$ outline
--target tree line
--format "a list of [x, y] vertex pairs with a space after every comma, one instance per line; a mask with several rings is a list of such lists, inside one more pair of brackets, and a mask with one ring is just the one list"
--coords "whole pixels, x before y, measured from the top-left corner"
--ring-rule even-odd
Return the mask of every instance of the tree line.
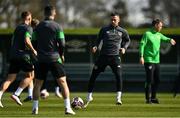
[[[44, 6], [49, 4], [54, 5], [57, 9], [57, 14], [56, 21], [61, 23], [62, 24], [64, 28], [68, 28], [89, 27], [99, 27], [108, 23], [109, 21], [109, 14], [113, 11], [117, 11], [120, 13], [122, 25], [126, 27], [131, 27], [132, 23], [128, 21], [128, 17], [127, 2], [130, 0], [115, 0], [111, 1], [107, 0], [0, 0], [0, 27], [10, 28], [14, 28], [19, 22], [20, 18], [20, 13], [25, 10], [28, 10], [32, 12], [34, 18], [36, 18], [42, 20], [43, 18], [43, 10]], [[172, 27], [179, 27], [180, 25], [180, 16], [179, 12], [180, 8], [180, 0], [147, 0], [148, 4], [149, 4], [147, 8], [142, 8], [142, 11], [146, 19], [159, 18], [161, 18], [168, 25]], [[145, 27], [149, 24], [144, 24], [140, 25]], [[137, 7], [139, 6], [135, 6], [133, 7]]]

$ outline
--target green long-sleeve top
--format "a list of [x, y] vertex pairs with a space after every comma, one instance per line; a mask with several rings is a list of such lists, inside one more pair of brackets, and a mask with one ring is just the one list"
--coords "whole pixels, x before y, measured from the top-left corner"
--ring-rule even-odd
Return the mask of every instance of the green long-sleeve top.
[[139, 46], [140, 56], [144, 58], [144, 62], [147, 63], [159, 63], [160, 61], [160, 45], [161, 41], [166, 42], [170, 42], [170, 38], [169, 38], [165, 36], [159, 32], [156, 32], [153, 28], [145, 32], [140, 42], [140, 48]]

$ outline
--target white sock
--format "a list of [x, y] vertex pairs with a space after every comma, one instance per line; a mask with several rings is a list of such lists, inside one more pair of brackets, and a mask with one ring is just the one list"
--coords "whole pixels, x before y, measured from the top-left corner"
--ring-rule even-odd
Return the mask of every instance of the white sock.
[[88, 94], [87, 99], [92, 98], [92, 92], [91, 92], [89, 93]]
[[33, 103], [33, 109], [35, 109], [36, 108], [37, 110], [39, 102], [38, 100], [34, 100]]
[[56, 88], [55, 86], [55, 93], [59, 93], [59, 89], [60, 89], [58, 85]]
[[65, 108], [70, 109], [71, 109], [70, 100], [71, 99], [67, 98], [65, 99], [64, 100]]
[[0, 91], [0, 101], [2, 97], [2, 96], [4, 92], [2, 91]]
[[121, 99], [122, 93], [123, 92], [119, 91], [117, 93], [117, 99]]
[[14, 94], [17, 96], [20, 96], [21, 92], [22, 94], [23, 89], [19, 87], [18, 88], [15, 92]]
[[32, 98], [33, 92], [33, 88], [28, 88], [28, 96], [31, 96]]

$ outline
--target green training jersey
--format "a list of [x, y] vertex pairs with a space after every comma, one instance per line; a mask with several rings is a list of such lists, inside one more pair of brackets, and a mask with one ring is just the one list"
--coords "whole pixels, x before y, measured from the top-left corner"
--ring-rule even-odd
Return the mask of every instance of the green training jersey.
[[160, 47], [161, 41], [166, 42], [170, 42], [170, 38], [169, 38], [165, 36], [159, 32], [157, 32], [153, 29], [149, 29], [151, 30], [145, 32], [140, 42], [140, 46], [139, 50], [140, 52], [140, 56], [144, 58], [145, 63], [159, 63], [160, 61]]

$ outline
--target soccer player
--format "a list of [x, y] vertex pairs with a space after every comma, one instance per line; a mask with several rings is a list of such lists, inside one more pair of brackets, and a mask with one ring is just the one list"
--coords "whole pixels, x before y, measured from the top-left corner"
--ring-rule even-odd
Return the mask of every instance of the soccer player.
[[11, 83], [15, 80], [18, 73], [21, 70], [25, 72], [25, 79], [22, 80], [18, 88], [15, 92], [11, 97], [18, 105], [22, 105], [22, 104], [18, 96], [20, 95], [24, 88], [26, 88], [29, 84], [31, 82], [32, 78], [33, 65], [31, 61], [29, 51], [33, 51], [31, 52], [35, 55], [37, 55], [37, 53], [35, 49], [33, 47], [31, 43], [31, 39], [32, 29], [30, 26], [31, 20], [31, 13], [28, 11], [22, 12], [21, 17], [21, 18], [23, 22], [19, 25], [16, 28], [13, 35], [13, 38], [10, 55], [10, 65], [7, 79], [6, 80], [1, 86], [0, 91], [0, 107], [3, 107], [1, 100], [3, 93], [7, 90]]
[[152, 28], [144, 33], [144, 34], [140, 42], [140, 48], [139, 46], [140, 56], [140, 62], [143, 66], [144, 65], [146, 73], [145, 90], [145, 96], [146, 102], [147, 104], [156, 103], [157, 103], [158, 105], [159, 101], [156, 96], [157, 91], [160, 80], [160, 76], [159, 78], [160, 72], [160, 47], [161, 41], [164, 42], [170, 43], [173, 45], [177, 44], [176, 43], [175, 40], [172, 39], [167, 37], [160, 33], [161, 30], [163, 26], [163, 22], [159, 19], [156, 19], [152, 21]]
[[[33, 83], [34, 75], [34, 71], [32, 71], [32, 81], [30, 83], [28, 87], [28, 96], [22, 101], [27, 102], [32, 100], [32, 95], [33, 97], [32, 93], [33, 95], [33, 90], [34, 84]], [[35, 18], [33, 18], [31, 22], [31, 26], [33, 29], [33, 31], [38, 24], [39, 24], [39, 20]], [[33, 63], [33, 65], [35, 65], [37, 61], [37, 57], [35, 56], [31, 53], [31, 59]], [[35, 49], [36, 45], [35, 42], [36, 44], [36, 42], [32, 41], [32, 44]]]
[[37, 40], [38, 63], [37, 68], [35, 66], [35, 84], [33, 92], [33, 101], [32, 114], [38, 114], [39, 102], [40, 90], [44, 80], [46, 79], [49, 69], [53, 75], [54, 79], [56, 79], [58, 83], [61, 87], [62, 93], [64, 99], [65, 109], [65, 114], [67, 114], [74, 115], [75, 113], [72, 109], [70, 103], [70, 94], [68, 86], [66, 80], [66, 75], [63, 64], [62, 63], [64, 58], [63, 54], [60, 58], [59, 49], [62, 50], [62, 54], [64, 51], [65, 43], [65, 39], [64, 34], [59, 24], [54, 21], [55, 15], [56, 15], [56, 11], [54, 7], [52, 6], [46, 6], [44, 10], [45, 20], [41, 22], [40, 23], [36, 28], [34, 32], [35, 40]]
[[[33, 85], [33, 79], [32, 80], [29, 85], [28, 88], [28, 96], [22, 101], [27, 102], [32, 100], [34, 83]], [[33, 18], [31, 22], [31, 25], [33, 29], [34, 31], [36, 27], [39, 23], [39, 20], [35, 18]], [[56, 84], [55, 91], [55, 95], [60, 98], [62, 98], [62, 96], [60, 92], [60, 89], [56, 81], [55, 80]], [[31, 58], [33, 62], [34, 66], [37, 62], [37, 57], [32, 54], [31, 53]], [[48, 92], [46, 88], [46, 82], [43, 83], [42, 91], [40, 92]], [[35, 47], [37, 47], [36, 41], [32, 41], [33, 47], [37, 48]], [[35, 78], [34, 77], [34, 70], [32, 73], [32, 78]]]
[[115, 76], [116, 82], [116, 90], [117, 92], [116, 103], [120, 105], [122, 104], [121, 98], [122, 92], [122, 76], [121, 67], [122, 69], [119, 53], [125, 54], [125, 52], [128, 47], [130, 43], [130, 39], [128, 34], [127, 31], [119, 26], [120, 21], [120, 17], [118, 13], [117, 12], [113, 12], [110, 17], [111, 21], [110, 25], [108, 25], [102, 28], [101, 29], [99, 33], [98, 38], [95, 45], [92, 49], [92, 53], [96, 53], [99, 45], [102, 40], [103, 46], [102, 44], [102, 49], [100, 50], [100, 54], [97, 60], [96, 61], [92, 71], [88, 85], [88, 89], [87, 102], [88, 103], [93, 100], [92, 94], [96, 78], [97, 78], [100, 73], [104, 71], [107, 66], [110, 66]]

